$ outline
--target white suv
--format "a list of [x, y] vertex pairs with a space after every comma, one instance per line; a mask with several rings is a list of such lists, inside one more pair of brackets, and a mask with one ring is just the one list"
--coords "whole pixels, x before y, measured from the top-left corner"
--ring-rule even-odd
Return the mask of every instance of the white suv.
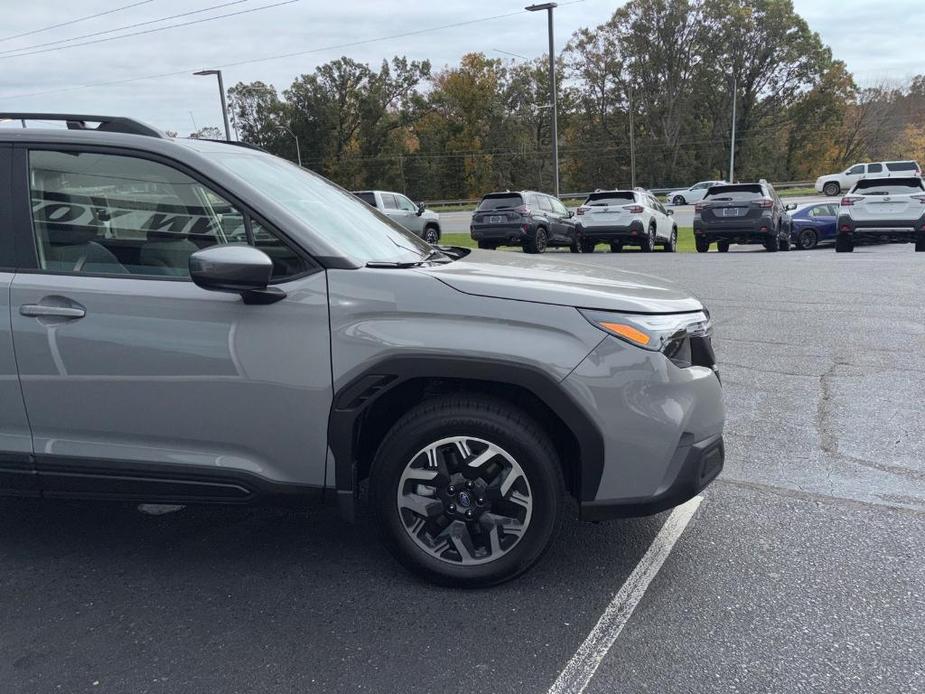
[[859, 181], [865, 178], [883, 178], [917, 176], [921, 178], [922, 170], [918, 163], [913, 160], [899, 160], [868, 163], [860, 163], [852, 166], [840, 173], [821, 176], [816, 180], [815, 191], [831, 196], [839, 195], [843, 190], [849, 190]]
[[645, 252], [652, 252], [659, 243], [666, 252], [675, 252], [677, 245], [677, 226], [670, 211], [649, 192], [640, 188], [629, 190], [598, 191], [591, 193], [577, 211], [578, 219], [577, 233], [580, 240], [581, 252], [592, 253], [598, 243], [608, 243], [612, 252], [621, 252], [624, 245], [637, 245]]
[[883, 179], [865, 179], [858, 182], [841, 202], [837, 225], [836, 252], [852, 252], [857, 239], [870, 238], [884, 240], [891, 239], [914, 240], [916, 252], [925, 252], [925, 183], [920, 176]]

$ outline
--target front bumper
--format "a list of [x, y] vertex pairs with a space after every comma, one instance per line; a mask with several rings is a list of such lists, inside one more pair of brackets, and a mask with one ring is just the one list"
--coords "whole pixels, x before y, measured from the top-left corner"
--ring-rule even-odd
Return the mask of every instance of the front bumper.
[[581, 470], [581, 517], [593, 519], [656, 513], [693, 497], [720, 472], [723, 460], [722, 438], [725, 416], [721, 383], [715, 370], [701, 365], [681, 369], [660, 353], [638, 348], [609, 336], [561, 383], [593, 420], [603, 439], [604, 449], [602, 469], [592, 469], [586, 463]]
[[645, 236], [643, 224], [641, 221], [635, 220], [628, 225], [612, 225], [586, 226], [582, 223], [578, 228], [578, 232], [583, 239], [591, 240], [597, 243], [616, 241], [627, 242], [641, 242]]

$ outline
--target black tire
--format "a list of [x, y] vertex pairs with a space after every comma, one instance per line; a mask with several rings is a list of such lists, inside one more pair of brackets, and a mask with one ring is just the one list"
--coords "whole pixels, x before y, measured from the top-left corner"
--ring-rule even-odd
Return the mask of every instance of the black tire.
[[538, 227], [535, 232], [533, 238], [527, 238], [523, 244], [524, 253], [537, 254], [545, 253], [548, 246], [548, 238], [546, 230], [542, 227]]
[[[406, 413], [388, 432], [377, 451], [370, 476], [370, 498], [385, 544], [399, 561], [410, 569], [436, 583], [469, 588], [491, 586], [516, 577], [534, 565], [548, 548], [560, 521], [565, 491], [562, 471], [552, 443], [540, 426], [525, 413], [507, 402], [490, 396], [455, 394], [427, 400]], [[529, 519], [521, 536], [495, 560], [464, 564], [462, 551], [457, 552], [455, 543], [449, 543], [439, 556], [424, 549], [413, 539], [407, 523], [422, 517], [398, 506], [401, 476], [429, 445], [451, 437], [466, 437], [489, 443], [501, 449], [517, 462], [523, 474], [531, 505]], [[463, 479], [478, 482], [482, 468], [471, 468], [451, 444], [448, 452], [441, 448], [438, 481], [444, 470], [454, 473], [449, 483]], [[438, 523], [451, 513], [448, 508], [450, 497], [446, 496], [447, 486], [432, 497], [432, 503], [440, 504], [434, 518]], [[454, 527], [464, 529], [470, 539], [469, 530], [480, 527], [478, 521], [459, 520], [457, 507]], [[485, 467], [495, 467], [490, 461]]]
[[623, 250], [623, 246], [622, 242], [610, 242], [610, 251], [613, 253], [621, 253]]
[[830, 181], [825, 183], [823, 187], [823, 193], [830, 197], [838, 196], [841, 192], [841, 187], [839, 183], [835, 181]]
[[836, 239], [835, 249], [837, 253], [849, 252], [853, 252], [855, 244], [853, 238], [844, 234], [840, 234]]
[[727, 240], [722, 240], [717, 242], [717, 248], [718, 252], [723, 253], [728, 253], [730, 246], [730, 242]]
[[790, 251], [791, 247], [790, 236], [789, 233], [784, 236], [778, 236], [778, 249], [781, 251]]
[[423, 240], [432, 245], [436, 245], [440, 240], [440, 233], [437, 227], [432, 225], [428, 225], [424, 230], [423, 235]]
[[818, 235], [814, 229], [801, 229], [797, 236], [796, 248], [799, 250], [810, 250], [815, 248], [818, 244]]
[[673, 205], [678, 206], [685, 205], [686, 203], [686, 199], [681, 195], [676, 195], [672, 200]]
[[705, 253], [709, 251], [710, 242], [708, 240], [697, 237], [695, 240], [696, 251], [699, 253]]
[[496, 250], [498, 244], [494, 242], [484, 241], [479, 240], [478, 243], [478, 248], [485, 250]]
[[678, 232], [677, 227], [673, 227], [669, 241], [663, 245], [663, 252], [676, 252], [677, 250]]
[[596, 245], [594, 241], [590, 239], [581, 239], [581, 249], [582, 253], [594, 253]]
[[915, 241], [915, 252], [925, 252], [925, 232], [921, 232], [916, 234]]
[[577, 254], [582, 252], [581, 241], [576, 235], [572, 242], [569, 246], [570, 253]]
[[648, 228], [647, 236], [641, 241], [641, 251], [648, 253], [653, 251], [655, 247], [656, 237], [656, 227], [653, 225]]
[[766, 251], [771, 252], [777, 252], [779, 247], [778, 244], [778, 237], [774, 236], [765, 240], [764, 245]]

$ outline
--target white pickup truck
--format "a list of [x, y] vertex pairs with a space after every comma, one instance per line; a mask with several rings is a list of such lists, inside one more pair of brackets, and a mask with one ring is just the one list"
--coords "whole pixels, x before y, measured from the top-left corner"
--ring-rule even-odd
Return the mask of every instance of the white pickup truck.
[[893, 177], [922, 176], [922, 170], [918, 163], [912, 160], [897, 160], [856, 164], [839, 173], [820, 176], [815, 182], [815, 191], [831, 196], [836, 196], [850, 189], [860, 180], [866, 178], [886, 178]]

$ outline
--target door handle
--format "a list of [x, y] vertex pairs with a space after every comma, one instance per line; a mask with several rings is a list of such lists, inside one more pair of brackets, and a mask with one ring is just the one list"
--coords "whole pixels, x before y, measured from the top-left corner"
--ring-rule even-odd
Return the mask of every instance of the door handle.
[[86, 310], [81, 307], [72, 307], [38, 304], [28, 304], [20, 306], [20, 315], [30, 317], [52, 317], [77, 319], [86, 316]]

